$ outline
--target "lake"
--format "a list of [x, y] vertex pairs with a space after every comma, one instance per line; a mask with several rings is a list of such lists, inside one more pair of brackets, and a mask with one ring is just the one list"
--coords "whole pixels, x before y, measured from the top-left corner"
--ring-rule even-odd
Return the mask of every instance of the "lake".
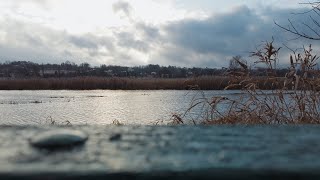
[[[106, 124], [110, 124], [115, 120], [127, 125], [151, 125], [159, 122], [168, 122], [174, 113], [183, 113], [189, 108], [193, 98], [199, 96], [199, 91], [179, 91], [171, 90], [165, 91], [161, 90], [153, 91], [125, 91], [105, 90], [83, 91], [68, 91], [65, 90], [61, 91], [0, 91], [0, 124], [5, 125], [24, 125], [47, 124], [52, 120], [62, 124], [68, 121], [73, 124], [88, 124], [92, 125], [97, 124], [101, 125]], [[202, 91], [206, 97], [219, 96], [237, 96], [241, 91]], [[196, 109], [192, 112], [194, 120], [197, 118], [197, 114], [200, 109]]]

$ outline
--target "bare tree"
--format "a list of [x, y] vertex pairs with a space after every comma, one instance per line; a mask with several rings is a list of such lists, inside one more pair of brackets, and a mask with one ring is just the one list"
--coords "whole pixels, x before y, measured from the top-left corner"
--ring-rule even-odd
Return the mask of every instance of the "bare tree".
[[276, 22], [275, 23], [276, 25], [285, 30], [300, 37], [312, 40], [320, 40], [320, 21], [319, 23], [320, 15], [320, 1], [314, 1], [316, 2], [300, 3], [301, 4], [311, 5], [311, 9], [307, 11], [300, 13], [296, 13], [294, 14], [307, 15], [308, 13], [310, 22], [311, 23], [301, 22], [302, 27], [307, 28], [308, 30], [308, 32], [306, 32], [300, 28], [298, 28], [298, 25], [294, 23], [289, 19], [288, 18], [289, 25], [285, 26], [281, 25]]

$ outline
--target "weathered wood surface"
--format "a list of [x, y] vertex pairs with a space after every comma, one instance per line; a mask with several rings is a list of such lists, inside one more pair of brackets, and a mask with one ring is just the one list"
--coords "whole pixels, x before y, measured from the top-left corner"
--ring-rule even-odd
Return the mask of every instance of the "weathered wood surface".
[[[168, 127], [150, 126], [82, 126], [60, 127], [31, 127], [1, 126], [0, 131], [0, 179], [41, 179], [45, 178], [56, 179], [85, 179], [89, 178], [102, 179], [168, 179], [172, 178], [179, 179], [210, 179], [214, 178], [225, 179], [247, 179], [276, 178], [280, 179], [287, 178], [295, 179], [304, 178], [320, 178], [320, 126], [219, 126], [207, 127], [185, 126]], [[36, 137], [39, 133], [59, 129], [74, 129], [82, 131], [88, 135], [88, 140], [83, 145], [72, 148], [53, 150], [39, 149], [30, 145], [30, 139]]]

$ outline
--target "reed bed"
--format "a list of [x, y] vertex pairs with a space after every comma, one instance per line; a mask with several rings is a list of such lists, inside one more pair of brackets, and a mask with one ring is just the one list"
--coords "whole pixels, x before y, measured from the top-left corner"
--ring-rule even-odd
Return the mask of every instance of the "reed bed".
[[[228, 76], [200, 76], [202, 77], [184, 78], [170, 78], [166, 79], [162, 78], [122, 78], [116, 77], [112, 78], [94, 77], [86, 77], [64, 78], [39, 78], [17, 79], [0, 79], [0, 90], [95, 90], [99, 89], [122, 90], [191, 90], [222, 90], [226, 88], [229, 84], [232, 78]], [[259, 85], [261, 89], [268, 89], [275, 88], [272, 84], [272, 82], [261, 82]], [[244, 87], [238, 86], [230, 87], [228, 89], [241, 89]], [[263, 77], [254, 77], [255, 80], [260, 82], [260, 79], [266, 79]], [[240, 79], [232, 82], [239, 83], [245, 79]], [[278, 78], [279, 81], [284, 81], [284, 78]]]
[[[281, 49], [274, 46], [273, 42], [266, 42], [264, 47], [251, 54], [256, 59], [255, 64], [264, 64], [268, 69], [268, 76], [264, 78], [260, 78], [250, 77], [247, 65], [239, 62], [241, 69], [234, 72], [230, 71], [229, 76], [229, 85], [224, 89], [242, 89], [240, 94], [237, 98], [219, 97], [214, 97], [206, 98], [203, 92], [199, 91], [198, 95], [194, 98], [189, 108], [182, 114], [173, 114], [171, 124], [185, 124], [195, 108], [201, 109], [197, 119], [192, 119], [194, 124], [203, 124], [207, 125], [224, 124], [316, 124], [320, 124], [320, 75], [319, 70], [316, 70], [318, 57], [313, 54], [311, 45], [303, 49], [302, 53], [293, 52], [289, 59], [290, 63], [287, 74], [281, 78], [277, 77], [275, 69], [278, 62], [278, 54]], [[267, 85], [271, 90], [267, 91], [262, 90], [261, 86]], [[218, 108], [222, 106], [227, 107], [223, 110]]]
[[229, 80], [228, 77], [216, 76], [203, 76], [203, 77], [167, 79], [159, 78], [120, 78], [116, 77], [114, 78], [92, 77], [61, 78], [52, 78], [44, 79], [46, 78], [23, 79], [0, 79], [0, 89], [3, 90], [92, 90], [99, 89], [122, 90], [180, 90], [191, 89], [214, 90], [219, 90], [224, 89], [227, 85]]

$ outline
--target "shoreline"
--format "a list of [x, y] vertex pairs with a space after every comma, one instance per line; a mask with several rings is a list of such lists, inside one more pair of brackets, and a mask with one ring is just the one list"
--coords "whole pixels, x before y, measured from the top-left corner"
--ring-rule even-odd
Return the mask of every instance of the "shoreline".
[[[231, 78], [224, 76], [200, 76], [202, 77], [184, 78], [129, 78], [131, 77], [124, 78], [114, 77], [110, 78], [100, 77], [86, 77], [64, 78], [39, 78], [17, 79], [0, 79], [0, 90], [224, 90], [230, 83]], [[266, 79], [263, 77], [257, 77], [255, 78], [265, 81], [260, 84], [261, 89], [266, 90], [270, 90], [270, 84], [265, 82]], [[230, 90], [240, 90], [244, 88], [240, 86], [236, 87], [230, 88]]]

